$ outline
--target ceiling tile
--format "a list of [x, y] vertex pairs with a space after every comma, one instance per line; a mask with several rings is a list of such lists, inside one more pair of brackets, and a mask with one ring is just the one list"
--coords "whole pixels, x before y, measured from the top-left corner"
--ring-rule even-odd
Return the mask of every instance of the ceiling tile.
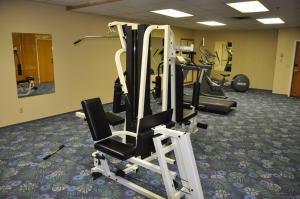
[[[236, 0], [122, 0], [116, 2], [83, 8], [74, 11], [79, 12], [116, 17], [141, 22], [161, 24], [167, 24], [195, 29], [211, 29], [210, 27], [206, 27], [196, 24], [197, 21], [210, 20], [214, 20], [226, 23], [228, 26], [217, 27], [221, 29], [255, 29], [276, 28], [276, 25], [270, 25], [266, 26], [256, 22], [255, 18], [270, 17], [281, 17], [287, 23], [280, 26], [281, 27], [300, 27], [300, 0], [259, 0], [271, 11], [262, 13], [251, 13], [243, 14], [233, 9], [226, 5], [227, 2], [233, 2]], [[150, 13], [151, 10], [164, 9], [166, 8], [171, 8], [186, 12], [194, 15], [193, 17], [183, 18], [173, 18], [159, 15], [154, 13]], [[69, 5], [75, 5], [88, 2], [91, 0], [33, 0], [39, 2], [55, 4], [64, 6]], [[248, 16], [253, 19], [241, 20], [236, 20], [231, 18], [241, 16]]]

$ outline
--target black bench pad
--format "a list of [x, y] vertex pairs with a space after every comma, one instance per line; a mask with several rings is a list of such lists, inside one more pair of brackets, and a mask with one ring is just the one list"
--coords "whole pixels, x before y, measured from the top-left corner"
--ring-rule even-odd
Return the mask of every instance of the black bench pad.
[[108, 138], [100, 141], [94, 144], [95, 149], [96, 149], [104, 153], [121, 160], [126, 160], [130, 158], [134, 155], [135, 151], [135, 146], [127, 144], [117, 141], [112, 138]]
[[24, 83], [29, 83], [29, 82], [34, 80], [34, 78], [29, 76], [30, 77], [26, 77], [26, 78], [22, 80], [18, 80], [17, 83], [17, 84]]
[[166, 127], [167, 128], [171, 128], [175, 126], [175, 122], [171, 121], [167, 123], [165, 123]]
[[105, 112], [106, 116], [107, 119], [110, 125], [114, 126], [124, 123], [125, 120], [123, 120], [125, 119], [111, 112]]

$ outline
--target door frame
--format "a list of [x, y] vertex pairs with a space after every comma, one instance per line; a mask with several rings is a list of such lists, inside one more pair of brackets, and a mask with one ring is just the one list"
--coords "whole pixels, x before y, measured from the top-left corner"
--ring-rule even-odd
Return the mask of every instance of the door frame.
[[291, 57], [291, 68], [290, 75], [289, 84], [289, 88], [288, 97], [292, 96], [291, 95], [292, 84], [293, 80], [294, 66], [295, 58], [297, 47], [297, 43], [300, 42], [300, 40], [295, 40], [294, 42], [293, 49], [292, 53], [293, 53]]

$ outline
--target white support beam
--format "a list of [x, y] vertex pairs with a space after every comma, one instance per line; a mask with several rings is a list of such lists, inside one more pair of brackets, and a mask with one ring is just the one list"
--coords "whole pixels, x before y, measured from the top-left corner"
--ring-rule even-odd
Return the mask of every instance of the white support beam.
[[163, 85], [162, 106], [162, 111], [167, 110], [168, 96], [168, 83], [169, 59], [171, 50], [170, 49], [171, 43], [170, 43], [172, 35], [171, 29], [169, 25], [150, 25], [146, 30], [144, 34], [143, 42], [142, 61], [141, 68], [140, 87], [139, 94], [138, 119], [137, 130], [139, 127], [139, 121], [144, 115], [144, 109], [145, 93], [147, 69], [148, 57], [149, 41], [150, 35], [153, 30], [164, 30], [165, 34], [164, 35], [164, 42], [165, 40], [164, 49], [164, 68]]

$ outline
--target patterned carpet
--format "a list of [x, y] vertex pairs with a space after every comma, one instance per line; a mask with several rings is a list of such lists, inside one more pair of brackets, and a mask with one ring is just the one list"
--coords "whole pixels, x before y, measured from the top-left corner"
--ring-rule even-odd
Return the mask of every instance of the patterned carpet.
[[[20, 97], [20, 98], [32, 96], [47, 94], [54, 93], [55, 91], [55, 86], [54, 82], [50, 82], [46, 83], [36, 83], [35, 85], [36, 89], [32, 89], [29, 95]], [[18, 94], [22, 93], [19, 91], [18, 91], [19, 92]]]
[[[252, 90], [247, 93], [240, 93], [228, 92], [229, 97], [238, 101], [238, 109], [227, 116], [208, 113], [201, 113], [198, 117], [203, 121], [209, 124], [208, 130], [202, 130], [191, 136], [199, 173], [206, 198], [219, 199], [263, 199], [274, 198], [300, 199], [300, 99], [290, 98], [278, 95], [274, 95], [269, 92]], [[91, 154], [93, 150], [92, 141], [89, 131], [85, 122], [75, 117], [73, 112], [63, 115], [14, 126], [1, 128], [0, 151], [0, 198], [45, 198], [86, 199], [99, 198], [145, 198], [138, 194], [108, 179], [103, 177], [93, 181], [90, 175], [92, 164]], [[139, 173], [132, 176], [141, 178], [139, 183], [165, 196], [160, 176], [151, 172], [141, 169]], [[47, 161], [41, 160], [45, 154], [56, 149], [63, 143], [67, 146]], [[109, 109], [110, 104], [104, 108]]]

